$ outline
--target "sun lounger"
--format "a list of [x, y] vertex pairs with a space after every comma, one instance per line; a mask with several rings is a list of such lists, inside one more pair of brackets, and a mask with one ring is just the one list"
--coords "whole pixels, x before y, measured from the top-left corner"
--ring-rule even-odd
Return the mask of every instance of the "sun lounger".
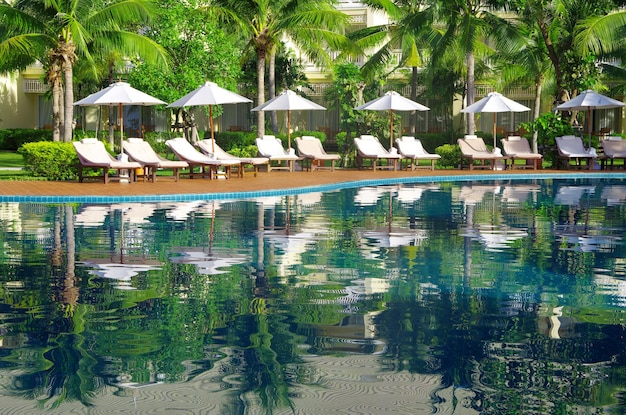
[[188, 163], [184, 161], [169, 160], [164, 158], [155, 152], [149, 143], [140, 138], [129, 138], [123, 141], [122, 145], [124, 152], [128, 155], [130, 160], [140, 163], [144, 169], [145, 177], [150, 177], [154, 183], [156, 180], [156, 173], [158, 169], [172, 169], [175, 181], [179, 181], [179, 170], [189, 167]]
[[272, 135], [266, 135], [261, 138], [256, 138], [255, 142], [260, 156], [266, 157], [271, 161], [268, 165], [268, 171], [281, 169], [283, 170], [294, 171], [294, 162], [301, 159], [295, 153], [295, 151], [291, 148], [289, 152], [283, 148], [281, 141]]
[[[504, 162], [505, 168], [507, 157], [503, 156], [496, 151], [492, 152], [486, 146], [482, 138], [472, 135], [467, 135], [463, 138], [457, 140], [461, 151], [461, 170], [463, 166], [463, 159], [469, 160], [469, 169], [479, 168], [494, 169], [497, 167], [497, 162]], [[474, 164], [475, 161], [479, 161], [481, 165], [475, 166]]]
[[[318, 138], [311, 136], [302, 136], [295, 139], [299, 156], [304, 159], [304, 161], [309, 163], [310, 171], [311, 171], [329, 168], [333, 172], [335, 168], [335, 161], [340, 160], [340, 156], [336, 154], [327, 154], [325, 151], [321, 142]], [[330, 167], [325, 167], [324, 163], [328, 161], [330, 162]]]
[[[532, 168], [536, 170], [538, 165], [543, 158], [541, 154], [535, 153], [531, 150], [529, 142], [525, 137], [517, 136], [510, 136], [501, 140], [504, 153], [507, 156], [511, 159], [511, 169], [518, 168]], [[525, 164], [515, 166], [515, 160], [524, 160]]]
[[207, 176], [211, 179], [217, 176], [219, 168], [224, 168], [225, 176], [229, 179], [232, 166], [236, 166], [240, 164], [237, 160], [227, 161], [229, 160], [219, 160], [208, 156], [195, 149], [185, 138], [180, 137], [165, 141], [166, 144], [179, 160], [187, 162], [189, 166], [189, 176], [192, 178], [196, 176], [194, 168], [199, 167], [200, 171], [199, 175], [203, 176]]
[[[383, 168], [397, 170], [398, 168], [398, 163], [401, 158], [401, 155], [397, 153], [397, 149], [393, 148], [389, 151], [385, 149], [377, 138], [371, 135], [362, 135], [354, 139], [357, 152], [357, 165], [364, 168], [363, 161], [369, 159], [371, 162], [373, 171]], [[379, 165], [378, 162], [385, 160], [387, 165]]]
[[411, 160], [411, 170], [416, 170], [419, 166], [419, 160], [431, 160], [430, 170], [435, 170], [435, 161], [441, 158], [441, 156], [437, 154], [430, 154], [424, 149], [420, 140], [410, 136], [404, 136], [395, 140], [399, 152], [403, 160]]
[[85, 168], [98, 169], [102, 169], [103, 174], [97, 178], [102, 178], [105, 185], [109, 180], [109, 170], [116, 170], [121, 173], [125, 170], [128, 171], [131, 180], [134, 180], [135, 169], [142, 168], [141, 164], [134, 162], [122, 161], [118, 160], [108, 153], [103, 143], [95, 138], [85, 138], [80, 141], [72, 142], [80, 162], [79, 169], [79, 183], [84, 181], [83, 171]]
[[240, 163], [237, 167], [239, 177], [243, 177], [245, 165], [253, 166], [255, 178], [258, 172], [260, 166], [269, 164], [269, 158], [265, 157], [237, 157], [230, 154], [225, 151], [211, 139], [205, 139], [199, 141], [195, 144], [201, 152], [211, 157], [212, 156], [218, 160], [237, 161]]
[[594, 148], [586, 149], [581, 137], [571, 135], [569, 136], [555, 137], [559, 157], [566, 161], [566, 166], [569, 170], [571, 161], [575, 160], [575, 166], [582, 168], [581, 160], [586, 162], [587, 168], [592, 169], [593, 167], [593, 162], [597, 157], [597, 155]]
[[601, 158], [602, 168], [605, 168], [608, 160], [610, 160], [610, 168], [613, 168], [615, 159], [622, 159], [624, 163], [623, 167], [626, 168], [626, 141], [619, 136], [612, 136], [604, 139], [601, 144], [603, 149], [604, 154]]

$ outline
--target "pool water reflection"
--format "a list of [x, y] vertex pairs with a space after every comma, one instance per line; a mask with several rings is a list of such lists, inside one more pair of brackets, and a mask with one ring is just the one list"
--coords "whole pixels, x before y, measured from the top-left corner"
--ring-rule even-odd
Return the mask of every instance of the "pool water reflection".
[[249, 200], [59, 205], [0, 203], [0, 365], [1, 405], [7, 413], [291, 413], [448, 414], [587, 413], [623, 409], [626, 384], [626, 183], [621, 180], [585, 180], [493, 181], [377, 186]]

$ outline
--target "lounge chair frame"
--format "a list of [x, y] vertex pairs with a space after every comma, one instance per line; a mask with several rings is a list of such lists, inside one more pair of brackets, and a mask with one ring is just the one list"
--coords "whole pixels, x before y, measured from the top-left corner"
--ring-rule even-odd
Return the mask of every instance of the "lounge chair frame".
[[[359, 168], [365, 168], [364, 161], [369, 159], [371, 162], [371, 166], [374, 171], [381, 169], [398, 170], [400, 161], [402, 156], [397, 153], [393, 153], [385, 149], [380, 142], [377, 137], [370, 135], [362, 135], [362, 136], [355, 138], [354, 141], [356, 148], [356, 163]], [[387, 163], [384, 165], [378, 163], [383, 161]]]
[[[555, 138], [559, 158], [565, 161], [565, 165], [567, 169], [574, 167], [582, 169], [585, 168], [592, 170], [594, 166], [594, 160], [598, 157], [594, 150], [585, 148], [584, 143], [582, 138], [577, 136], [569, 135]], [[583, 160], [587, 164], [583, 166]], [[571, 161], [576, 163], [572, 166]]]
[[[342, 158], [337, 154], [329, 154], [325, 151], [321, 142], [318, 138], [311, 136], [303, 136], [295, 138], [298, 154], [303, 159], [303, 168], [312, 172], [316, 170], [329, 170], [334, 173], [335, 167], [335, 162]], [[329, 166], [324, 165], [325, 162], [330, 162]]]
[[[496, 169], [498, 160], [504, 163], [504, 168], [506, 169], [509, 158], [506, 156], [500, 155], [489, 150], [481, 137], [474, 137], [470, 138], [466, 137], [456, 140], [461, 150], [461, 163], [460, 168], [463, 169], [463, 161], [466, 160], [469, 162], [469, 170], [480, 169]], [[475, 160], [481, 163], [478, 165], [474, 164]]]
[[266, 135], [261, 138], [256, 138], [255, 142], [260, 156], [268, 158], [269, 162], [267, 166], [269, 172], [273, 170], [285, 170], [291, 172], [293, 172], [295, 168], [295, 162], [301, 160], [301, 158], [293, 153], [284, 149], [281, 140], [272, 135]]
[[[219, 176], [218, 168], [223, 168], [225, 177], [230, 179], [232, 167], [240, 164], [236, 161], [218, 160], [210, 157], [200, 152], [183, 137], [179, 137], [165, 141], [168, 147], [179, 160], [187, 162], [189, 166], [189, 171], [188, 176], [192, 179], [196, 177], [204, 177], [212, 179]], [[194, 170], [197, 168], [200, 170], [198, 173]]]
[[[535, 153], [531, 150], [529, 142], [525, 137], [517, 136], [509, 136], [509, 137], [501, 139], [502, 146], [504, 154], [505, 155], [510, 158], [510, 168], [513, 169], [517, 168], [522, 169], [530, 169], [537, 170], [539, 165], [542, 163], [543, 156], [539, 153]], [[524, 160], [526, 163], [516, 165], [515, 160]]]
[[153, 150], [149, 143], [140, 138], [129, 138], [123, 141], [122, 146], [123, 150], [128, 156], [130, 160], [140, 163], [144, 170], [144, 180], [147, 178], [153, 182], [157, 180], [156, 174], [158, 169], [171, 169], [173, 172], [173, 177], [176, 182], [180, 179], [180, 170], [189, 167], [188, 163], [183, 161], [169, 160], [161, 156]]
[[[404, 136], [395, 140], [396, 147], [402, 158], [400, 162], [402, 166], [404, 160], [408, 161], [407, 168], [411, 167], [411, 170], [416, 170], [420, 168], [419, 164], [419, 160], [430, 160], [430, 170], [435, 170], [435, 162], [441, 158], [441, 155], [428, 153], [423, 147], [421, 140], [411, 136]], [[426, 165], [421, 168], [428, 168]]]
[[259, 171], [259, 167], [265, 165], [269, 165], [269, 159], [265, 157], [236, 157], [223, 150], [218, 144], [213, 142], [213, 139], [204, 139], [195, 143], [195, 145], [203, 154], [214, 157], [219, 160], [239, 161], [238, 165], [234, 166], [237, 170], [238, 177], [244, 177], [245, 166], [252, 166], [254, 173], [255, 178]]
[[[606, 137], [601, 143], [603, 154], [599, 157], [601, 164], [601, 169], [611, 168], [609, 169], [614, 169], [614, 159], [623, 159], [623, 164], [622, 168], [626, 168], [626, 141], [619, 136], [612, 136], [610, 137]], [[610, 160], [610, 166], [607, 165]]]
[[[79, 182], [81, 183], [87, 178], [102, 179], [105, 185], [110, 181], [110, 170], [116, 170], [121, 173], [122, 171], [128, 171], [128, 179], [130, 183], [136, 180], [136, 169], [140, 169], [142, 165], [136, 162], [122, 161], [115, 158], [107, 151], [103, 143], [95, 138], [85, 138], [80, 141], [76, 141], [72, 143], [76, 151], [79, 161], [78, 170]], [[102, 175], [96, 176], [84, 176], [84, 169], [102, 170]], [[120, 173], [119, 181], [123, 181]]]

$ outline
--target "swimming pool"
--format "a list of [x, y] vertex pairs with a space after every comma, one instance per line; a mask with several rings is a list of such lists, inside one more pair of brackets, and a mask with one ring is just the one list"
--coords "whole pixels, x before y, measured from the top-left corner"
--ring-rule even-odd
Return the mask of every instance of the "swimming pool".
[[357, 185], [239, 195], [150, 200], [84, 200], [6, 201], [0, 204], [1, 241], [0, 266], [0, 404], [10, 413], [304, 413], [559, 413], [616, 409], [624, 406], [626, 351], [626, 249], [623, 236], [626, 225], [626, 181], [620, 176], [586, 176], [551, 179], [496, 177], [483, 181], [421, 180], [417, 183], [363, 182]]

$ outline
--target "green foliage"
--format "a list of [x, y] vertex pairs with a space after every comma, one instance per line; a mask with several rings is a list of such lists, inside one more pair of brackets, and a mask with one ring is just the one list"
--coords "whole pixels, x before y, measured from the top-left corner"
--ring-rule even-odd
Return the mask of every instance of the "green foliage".
[[543, 114], [535, 120], [531, 122], [521, 124], [521, 126], [531, 134], [536, 131], [538, 133], [537, 140], [539, 152], [544, 155], [544, 161], [554, 164], [557, 159], [557, 154], [555, 138], [559, 136], [570, 135], [574, 134], [573, 126], [567, 121], [562, 119], [562, 113], [555, 113], [549, 112]]
[[425, 150], [431, 153], [434, 153], [436, 148], [444, 144], [450, 144], [454, 143], [449, 134], [439, 133], [419, 133], [416, 138], [420, 139], [421, 142]]
[[[257, 136], [255, 132], [219, 132], [215, 133], [215, 137], [216, 141], [222, 149], [228, 152], [236, 148], [244, 148], [248, 146], [255, 145], [254, 142]], [[205, 133], [205, 137], [209, 137], [209, 133]]]
[[50, 141], [52, 138], [52, 133], [50, 130], [28, 129], [9, 129], [7, 130], [0, 130], [0, 150], [17, 151], [24, 143], [43, 141]]
[[243, 147], [236, 147], [229, 149], [229, 153], [237, 157], [254, 157], [258, 156], [258, 148], [253, 144], [251, 145], [247, 145]]
[[439, 160], [438, 164], [443, 167], [449, 167], [456, 168], [460, 165], [461, 161], [461, 152], [459, 146], [454, 144], [445, 144], [440, 146], [435, 149], [436, 154], [440, 155], [441, 159]]
[[574, 134], [574, 130], [571, 124], [567, 121], [563, 119], [561, 113], [555, 113], [549, 112], [543, 114], [535, 120], [531, 122], [521, 124], [522, 127], [530, 133], [538, 132], [538, 145], [543, 146], [555, 146], [555, 137]]
[[24, 157], [25, 165], [25, 171], [30, 175], [36, 177], [43, 177], [49, 180], [73, 180], [77, 179], [77, 173], [78, 159], [74, 148], [71, 143], [52, 142], [34, 142], [24, 144], [18, 151]]
[[335, 66], [333, 76], [333, 83], [325, 92], [325, 97], [328, 102], [329, 109], [338, 109], [340, 122], [339, 126], [341, 130], [349, 132], [356, 131], [357, 123], [360, 113], [354, 109], [360, 104], [359, 101], [362, 94], [363, 82], [359, 69], [354, 63], [343, 63]]
[[[275, 85], [277, 94], [286, 89], [294, 90], [311, 88], [311, 84], [305, 73], [305, 68], [296, 57], [292, 50], [286, 48], [282, 41], [278, 46], [275, 61]], [[249, 96], [256, 96], [258, 79], [257, 68], [257, 58], [255, 54], [248, 53], [246, 56], [247, 60], [243, 64], [243, 73], [240, 79], [240, 85], [245, 93]]]
[[[197, 1], [181, 2], [174, 0], [157, 0], [160, 11], [153, 19], [145, 34], [165, 48], [171, 57], [170, 70], [166, 72], [154, 65], [138, 62], [129, 75], [128, 80], [134, 87], [168, 102], [172, 102], [210, 80], [227, 89], [236, 90], [236, 82], [241, 72], [238, 60], [240, 53], [236, 40], [227, 36], [219, 27], [216, 21], [207, 18], [204, 10]], [[214, 116], [219, 115], [220, 110], [217, 106]]]

